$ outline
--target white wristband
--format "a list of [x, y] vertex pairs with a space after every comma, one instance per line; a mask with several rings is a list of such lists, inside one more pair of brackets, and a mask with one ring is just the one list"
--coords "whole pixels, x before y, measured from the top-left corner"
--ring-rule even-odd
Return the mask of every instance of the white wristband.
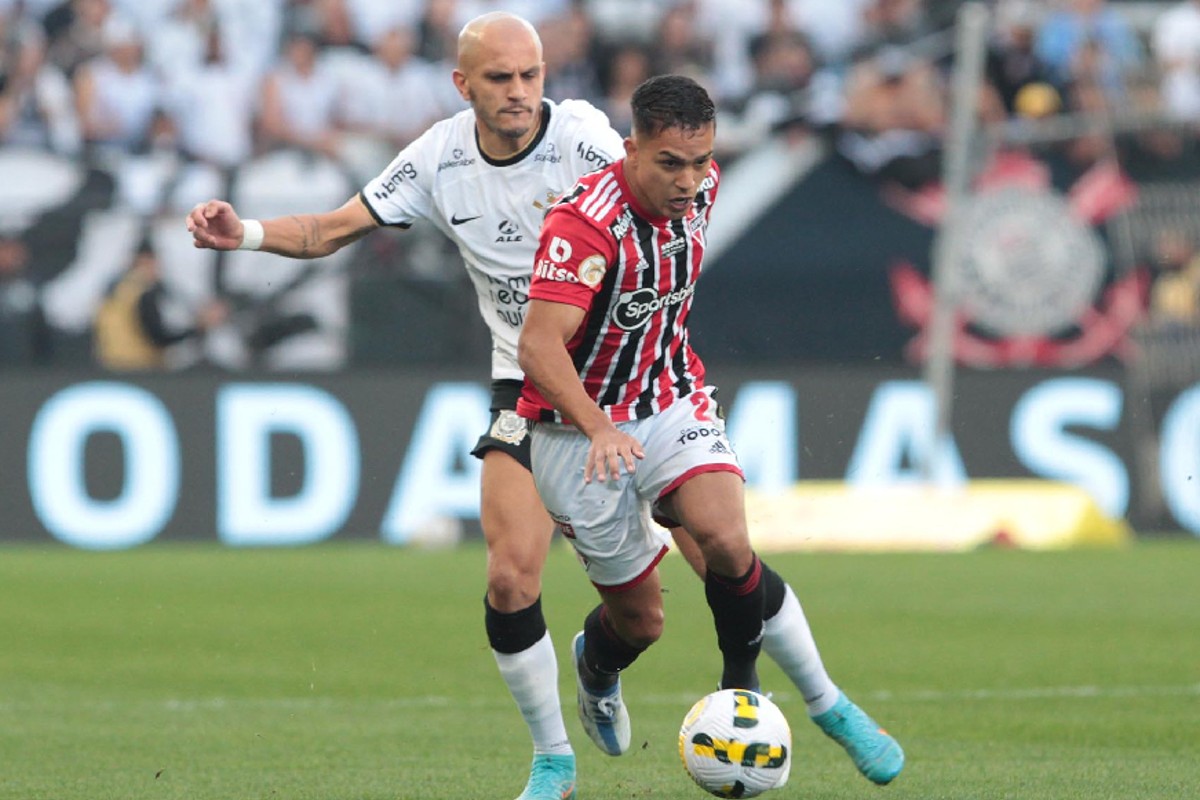
[[264, 227], [260, 221], [253, 219], [244, 219], [242, 222], [244, 230], [242, 240], [237, 249], [242, 250], [258, 250], [261, 248], [265, 235]]

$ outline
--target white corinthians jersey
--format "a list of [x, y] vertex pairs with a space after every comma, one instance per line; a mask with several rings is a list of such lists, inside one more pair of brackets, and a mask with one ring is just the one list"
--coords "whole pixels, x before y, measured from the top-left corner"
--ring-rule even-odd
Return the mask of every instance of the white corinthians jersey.
[[601, 111], [584, 101], [570, 100], [557, 104], [547, 100], [543, 101], [542, 128], [525, 151], [505, 160], [489, 159], [477, 145], [475, 113], [469, 109], [438, 123], [400, 152], [388, 167], [361, 191], [362, 200], [381, 225], [407, 227], [422, 217], [436, 224], [458, 247], [477, 293], [480, 311], [491, 332], [493, 342], [492, 379], [522, 379], [516, 356], [517, 341], [526, 310], [533, 263], [543, 217], [554, 200], [585, 174], [606, 166], [623, 155], [623, 142]]

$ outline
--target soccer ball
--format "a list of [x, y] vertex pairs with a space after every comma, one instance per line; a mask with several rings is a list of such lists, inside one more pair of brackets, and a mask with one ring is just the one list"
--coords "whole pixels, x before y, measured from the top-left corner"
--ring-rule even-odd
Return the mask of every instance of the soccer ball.
[[767, 697], [747, 690], [729, 689], [714, 692], [699, 700], [684, 717], [679, 736], [679, 753], [687, 772], [699, 786], [714, 795], [724, 798], [749, 798], [786, 784], [791, 766], [791, 733], [789, 725], [781, 710]]

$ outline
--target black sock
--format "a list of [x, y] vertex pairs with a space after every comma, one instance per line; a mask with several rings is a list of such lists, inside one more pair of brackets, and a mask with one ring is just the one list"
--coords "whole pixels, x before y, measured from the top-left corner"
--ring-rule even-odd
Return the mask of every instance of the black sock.
[[485, 594], [485, 627], [491, 647], [497, 652], [505, 654], [513, 654], [521, 652], [536, 644], [545, 634], [547, 629], [542, 610], [540, 596], [529, 607], [510, 613], [499, 612], [491, 606]]
[[601, 603], [590, 613], [584, 622], [584, 653], [580, 668], [586, 685], [592, 690], [604, 690], [616, 683], [619, 672], [631, 665], [644, 650], [631, 646], [619, 638], [608, 619], [608, 612]]
[[723, 657], [724, 664], [721, 682], [721, 688], [738, 688], [758, 690], [759, 684], [756, 669], [756, 660], [761, 648], [765, 594], [761, 563], [755, 555], [751, 568], [745, 575], [735, 578], [720, 576], [709, 569], [705, 583], [706, 597], [712, 613], [717, 634], [718, 645]]
[[768, 620], [772, 618], [781, 610], [786, 595], [786, 582], [764, 562], [759, 561], [762, 565], [762, 579], [765, 589], [765, 595], [763, 619]]

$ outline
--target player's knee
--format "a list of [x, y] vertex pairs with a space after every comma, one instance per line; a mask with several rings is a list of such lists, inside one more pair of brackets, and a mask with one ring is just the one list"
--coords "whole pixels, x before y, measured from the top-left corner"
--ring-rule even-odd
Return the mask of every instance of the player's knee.
[[620, 614], [619, 628], [621, 637], [630, 645], [639, 649], [645, 649], [652, 645], [661, 637], [664, 626], [664, 617], [662, 608], [651, 608], [625, 611]]
[[707, 568], [721, 575], [733, 576], [742, 574], [753, 565], [753, 550], [746, 535], [737, 535], [735, 530], [723, 535], [715, 535], [705, 538], [701, 546]]
[[540, 594], [540, 568], [532, 568], [528, 565], [522, 565], [512, 560], [489, 557], [487, 574], [487, 588], [489, 601], [497, 610], [509, 612], [528, 607]]

